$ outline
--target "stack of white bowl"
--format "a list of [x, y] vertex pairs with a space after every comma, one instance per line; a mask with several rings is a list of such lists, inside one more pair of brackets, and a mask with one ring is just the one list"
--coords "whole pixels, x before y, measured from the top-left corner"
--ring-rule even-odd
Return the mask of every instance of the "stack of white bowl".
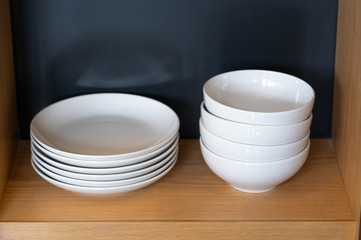
[[106, 194], [132, 191], [150, 185], [167, 174], [176, 163], [178, 154], [178, 140], [179, 120], [174, 111], [164, 104], [152, 99], [140, 96], [128, 94], [105, 93], [103, 94], [92, 94], [69, 98], [53, 104], [45, 108], [36, 115], [31, 122], [31, 147], [32, 153], [31, 162], [35, 171], [43, 178], [50, 183], [67, 190], [84, 193], [99, 194]]
[[266, 192], [271, 190], [294, 175], [303, 165], [307, 158], [310, 146], [309, 136], [315, 93], [311, 86], [299, 78], [279, 72], [259, 70], [241, 70], [221, 74], [209, 79], [203, 87], [204, 101], [201, 105], [200, 132], [201, 149], [204, 160], [214, 173], [238, 190], [251, 193]]

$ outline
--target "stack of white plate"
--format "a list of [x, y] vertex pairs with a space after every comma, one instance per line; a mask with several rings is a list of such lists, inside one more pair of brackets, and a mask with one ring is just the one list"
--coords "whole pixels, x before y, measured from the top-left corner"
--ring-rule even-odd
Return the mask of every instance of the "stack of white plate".
[[176, 163], [178, 154], [178, 141], [179, 119], [173, 110], [164, 104], [152, 99], [136, 95], [111, 93], [85, 95], [66, 99], [46, 107], [34, 117], [31, 123], [31, 162], [34, 169], [43, 179], [61, 188], [76, 192], [96, 194], [106, 194], [133, 191], [152, 184], [167, 174]]

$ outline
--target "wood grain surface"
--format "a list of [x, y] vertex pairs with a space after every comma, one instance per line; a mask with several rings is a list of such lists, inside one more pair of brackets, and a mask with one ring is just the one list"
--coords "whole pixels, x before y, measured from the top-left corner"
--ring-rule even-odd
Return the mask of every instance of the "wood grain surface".
[[[340, 0], [339, 5], [338, 22], [335, 70], [333, 106], [332, 127], [332, 137], [335, 149], [336, 157], [338, 161], [345, 186], [348, 193], [355, 220], [359, 226], [360, 220], [361, 188], [361, 85], [361, 2], [357, 0]], [[355, 228], [356, 232], [355, 234], [357, 239], [359, 228]]]
[[203, 161], [200, 151], [198, 140], [181, 140], [179, 159], [174, 169], [159, 181], [146, 188], [129, 193], [100, 196], [74, 193], [58, 188], [46, 182], [33, 171], [30, 164], [29, 141], [20, 141], [8, 182], [8, 171], [16, 144], [17, 130], [16, 101], [11, 36], [9, 1], [0, 0], [0, 174], [0, 213], [0, 239], [192, 239], [358, 239], [361, 203], [361, 138], [361, 46], [361, 2], [357, 0], [339, 0], [339, 7], [332, 127], [332, 141], [325, 139], [313, 139], [309, 156], [303, 168], [292, 178], [271, 192], [260, 194], [249, 194], [236, 191], [212, 173]]
[[229, 239], [242, 240], [345, 240], [353, 239], [353, 223], [345, 221], [336, 222], [289, 222], [285, 221], [267, 222], [260, 221], [254, 222], [241, 222], [233, 221], [231, 222], [217, 221], [215, 222], [133, 222], [129, 223], [125, 222], [93, 222], [95, 223], [85, 222], [82, 223], [76, 222], [67, 223], [63, 222], [41, 223], [8, 223], [4, 224], [0, 223], [0, 239], [4, 240], [25, 239], [48, 240], [68, 240], [91, 239], [102, 240], [125, 239], [129, 240], [136, 239], [147, 239], [145, 240], [158, 239], [177, 240], [182, 239], [207, 240], [214, 239], [225, 240]]
[[[341, 179], [330, 141], [326, 139], [313, 139], [311, 143], [311, 150], [305, 165], [295, 176], [272, 191], [260, 194], [250, 194], [237, 191], [213, 174], [202, 159], [198, 140], [180, 140], [180, 148], [179, 159], [175, 167], [161, 180], [143, 189], [127, 193], [102, 196], [73, 193], [54, 186], [48, 183], [35, 173], [30, 164], [29, 141], [20, 141], [14, 164], [3, 200], [0, 206], [0, 220], [3, 232], [11, 233], [12, 224], [18, 223], [19, 229], [33, 228], [35, 232], [37, 226], [28, 223], [50, 224], [54, 222], [53, 228], [63, 230], [72, 223], [87, 223], [91, 225], [80, 225], [89, 228], [99, 229], [106, 223], [112, 223], [120, 229], [144, 224], [157, 228], [161, 226], [166, 226], [162, 234], [170, 234], [170, 231], [179, 234], [188, 234], [181, 229], [196, 227], [215, 234], [220, 229], [230, 231], [231, 235], [254, 230], [262, 225], [266, 236], [279, 236], [288, 230], [303, 237], [309, 233], [305, 229], [317, 231], [321, 234], [329, 234], [333, 233], [348, 236], [353, 234], [354, 225], [353, 218], [346, 193]], [[133, 234], [137, 232], [133, 230], [127, 234]], [[155, 226], [160, 222], [164, 225]], [[346, 237], [338, 239], [351, 239]], [[90, 234], [84, 232], [78, 234]], [[273, 225], [273, 234], [271, 230]]]
[[6, 184], [6, 183], [11, 162], [14, 156], [17, 136], [17, 116], [16, 111], [17, 111], [15, 91], [15, 82], [13, 60], [11, 29], [10, 17], [9, 0], [0, 0], [0, 201]]

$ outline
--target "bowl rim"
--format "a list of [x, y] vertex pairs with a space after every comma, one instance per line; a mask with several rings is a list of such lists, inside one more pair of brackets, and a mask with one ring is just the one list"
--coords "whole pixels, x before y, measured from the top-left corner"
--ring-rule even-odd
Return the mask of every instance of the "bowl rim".
[[274, 165], [281, 164], [287, 162], [295, 161], [297, 159], [302, 155], [307, 153], [307, 155], [310, 148], [311, 142], [309, 138], [307, 145], [302, 151], [295, 155], [291, 157], [285, 159], [273, 161], [265, 162], [255, 162], [243, 161], [239, 161], [227, 158], [219, 155], [215, 153], [211, 150], [205, 146], [201, 137], [199, 139], [201, 147], [201, 149], [203, 149], [210, 153], [212, 155], [213, 155], [218, 158], [217, 159], [216, 161], [227, 161], [235, 164], [246, 165]]
[[297, 145], [301, 140], [302, 142], [305, 138], [309, 138], [311, 133], [311, 130], [309, 129], [306, 135], [302, 138], [296, 141], [288, 143], [276, 145], [268, 145], [250, 144], [238, 142], [231, 140], [225, 138], [217, 135], [212, 132], [205, 127], [202, 121], [202, 118], [200, 118], [199, 121], [200, 128], [202, 128], [210, 135], [215, 138], [220, 139], [222, 140], [220, 141], [226, 141], [231, 143], [240, 147], [262, 148], [271, 148], [280, 147], [278, 148], [286, 147], [294, 145]]
[[295, 123], [273, 125], [271, 124], [258, 124], [243, 122], [239, 122], [221, 117], [214, 114], [209, 111], [206, 106], [205, 101], [202, 101], [201, 106], [201, 113], [202, 111], [204, 112], [212, 118], [224, 121], [227, 124], [234, 124], [246, 126], [259, 127], [267, 127], [271, 128], [288, 126], [288, 127], [300, 125], [304, 124], [308, 121], [312, 121], [313, 117], [313, 113], [311, 112], [306, 119], [303, 120]]
[[[260, 123], [272, 124], [276, 124], [277, 120], [267, 119], [281, 115], [291, 115], [297, 112], [301, 112], [308, 109], [313, 107], [315, 99], [315, 92], [311, 85], [307, 82], [295, 76], [282, 72], [268, 70], [254, 69], [246, 69], [242, 70], [238, 70], [221, 73], [210, 78], [205, 82], [203, 86], [203, 90], [204, 100], [211, 103], [212, 105], [216, 105], [216, 108], [220, 108], [220, 109], [229, 113], [230, 112], [235, 115], [237, 115], [236, 117], [232, 117], [234, 121], [239, 121], [235, 119], [237, 118], [244, 117], [248, 115], [252, 115], [252, 119]], [[299, 107], [287, 110], [281, 111], [263, 112], [265, 111], [255, 111], [247, 110], [239, 108], [232, 107], [220, 102], [216, 99], [212, 97], [208, 93], [209, 91], [208, 86], [220, 78], [227, 75], [232, 74], [242, 73], [243, 72], [254, 72], [270, 74], [276, 74], [285, 76], [296, 80], [300, 82], [309, 88], [311, 92], [312, 97], [306, 103]], [[284, 122], [292, 122], [292, 120], [284, 120]]]

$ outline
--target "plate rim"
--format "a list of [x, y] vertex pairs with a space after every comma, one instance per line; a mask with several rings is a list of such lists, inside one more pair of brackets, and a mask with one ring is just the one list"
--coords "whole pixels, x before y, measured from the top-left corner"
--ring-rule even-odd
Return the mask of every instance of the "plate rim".
[[[45, 148], [60, 155], [67, 156], [71, 158], [83, 159], [96, 158], [127, 158], [131, 156], [140, 155], [144, 154], [144, 152], [150, 152], [160, 147], [165, 143], [169, 141], [179, 129], [180, 125], [180, 121], [178, 116], [172, 108], [165, 104], [155, 99], [139, 95], [134, 94], [122, 93], [95, 93], [91, 94], [85, 94], [72, 97], [64, 99], [49, 105], [41, 110], [35, 115], [31, 121], [30, 126], [30, 132], [41, 145]], [[62, 150], [56, 148], [46, 143], [41, 140], [42, 134], [38, 132], [35, 123], [38, 118], [47, 111], [60, 105], [70, 101], [75, 101], [78, 99], [87, 98], [98, 97], [106, 99], [107, 96], [111, 96], [119, 98], [134, 98], [153, 103], [167, 110], [172, 117], [173, 122], [171, 128], [166, 131], [164, 140], [152, 146], [142, 149], [135, 151], [125, 153], [113, 154], [101, 154], [97, 155], [91, 154], [84, 154], [69, 152]]]

